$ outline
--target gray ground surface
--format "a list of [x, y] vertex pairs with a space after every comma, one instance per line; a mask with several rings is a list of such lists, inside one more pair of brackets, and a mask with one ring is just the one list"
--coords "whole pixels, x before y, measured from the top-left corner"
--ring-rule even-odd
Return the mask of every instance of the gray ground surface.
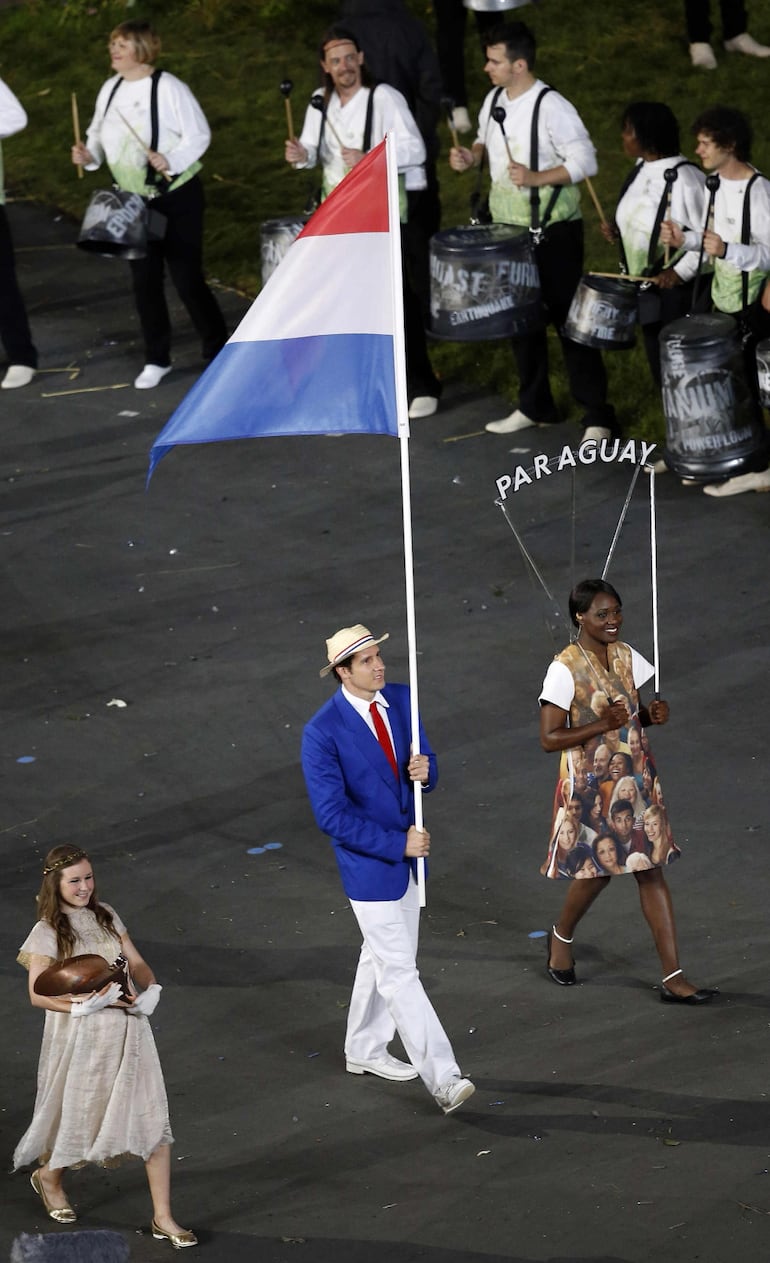
[[[175, 450], [143, 490], [148, 446], [200, 370], [193, 335], [180, 315], [174, 373], [153, 393], [125, 389], [46, 398], [46, 393], [131, 382], [142, 361], [124, 265], [79, 256], [72, 225], [35, 206], [11, 206], [21, 278], [45, 369], [81, 368], [81, 373], [43, 372], [28, 389], [0, 394], [4, 637], [0, 929], [2, 1144], [6, 1165], [31, 1113], [42, 1016], [29, 1007], [15, 952], [32, 924], [42, 854], [70, 838], [91, 851], [102, 896], [115, 904], [166, 988], [154, 1022], [173, 1110], [175, 1213], [199, 1232], [202, 1254], [221, 1263], [392, 1263], [644, 1263], [648, 1260], [765, 1260], [770, 1252], [769, 986], [766, 902], [767, 518], [770, 496], [712, 500], [668, 475], [657, 480], [663, 692], [673, 713], [654, 745], [683, 861], [671, 872], [684, 960], [694, 981], [721, 986], [721, 1001], [698, 1012], [659, 1004], [657, 964], [631, 877], [611, 884], [575, 944], [582, 986], [563, 992], [545, 978], [543, 940], [528, 937], [554, 919], [563, 890], [539, 877], [556, 766], [537, 746], [537, 690], [554, 647], [510, 530], [495, 503], [495, 479], [538, 451], [555, 453], [579, 435], [574, 425], [501, 439], [477, 432], [508, 403], [453, 384], [437, 417], [415, 424], [411, 446], [421, 705], [443, 780], [425, 808], [435, 847], [420, 953], [423, 978], [478, 1093], [464, 1110], [444, 1119], [421, 1086], [346, 1076], [340, 1048], [358, 938], [329, 849], [310, 817], [297, 757], [301, 728], [331, 687], [318, 679], [326, 635], [355, 620], [392, 635], [385, 649], [391, 679], [406, 678], [397, 444], [384, 438], [288, 439]], [[81, 1226], [124, 1232], [136, 1261], [168, 1257], [169, 1247], [148, 1237], [149, 1205], [141, 1166], [110, 1172], [85, 1169], [69, 1179]], [[610, 576], [624, 594], [627, 638], [651, 656], [646, 485], [636, 494]], [[627, 463], [586, 472], [576, 535], [579, 576], [599, 572], [630, 477]], [[515, 501], [519, 522], [561, 600], [569, 585], [569, 523], [535, 489]], [[23, 1172], [4, 1183], [0, 1257], [19, 1231], [67, 1232], [44, 1219]], [[235, 324], [246, 303], [224, 293], [227, 316]]]

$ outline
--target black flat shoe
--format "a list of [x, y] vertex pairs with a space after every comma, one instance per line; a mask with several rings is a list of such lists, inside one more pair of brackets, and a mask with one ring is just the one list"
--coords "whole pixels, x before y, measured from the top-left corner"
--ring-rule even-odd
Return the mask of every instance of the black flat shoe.
[[661, 986], [660, 998], [661, 1002], [668, 1003], [688, 1005], [692, 1006], [705, 1004], [711, 1002], [719, 993], [718, 989], [700, 989], [689, 995], [683, 996], [677, 994], [673, 992], [663, 983]]
[[562, 986], [571, 986], [576, 985], [577, 981], [574, 966], [561, 970], [553, 968], [550, 963], [551, 951], [551, 947], [553, 935], [553, 931], [548, 931], [547, 940], [547, 949], [548, 953], [546, 966], [548, 975], [555, 984]]

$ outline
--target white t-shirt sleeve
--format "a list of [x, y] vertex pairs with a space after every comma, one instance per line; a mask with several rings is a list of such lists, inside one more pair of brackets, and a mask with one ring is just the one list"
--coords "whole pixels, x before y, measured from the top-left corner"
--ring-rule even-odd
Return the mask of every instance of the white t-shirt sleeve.
[[573, 676], [565, 664], [554, 660], [548, 668], [538, 701], [554, 704], [568, 713], [574, 697], [575, 688]]

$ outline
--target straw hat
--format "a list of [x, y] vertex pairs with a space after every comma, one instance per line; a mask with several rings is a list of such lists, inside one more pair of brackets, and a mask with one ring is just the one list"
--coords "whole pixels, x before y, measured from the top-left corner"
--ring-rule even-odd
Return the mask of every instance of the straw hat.
[[389, 632], [376, 639], [365, 625], [358, 624], [351, 627], [342, 628], [326, 641], [328, 664], [318, 672], [322, 678], [328, 675], [336, 665], [370, 645], [377, 645], [388, 639]]

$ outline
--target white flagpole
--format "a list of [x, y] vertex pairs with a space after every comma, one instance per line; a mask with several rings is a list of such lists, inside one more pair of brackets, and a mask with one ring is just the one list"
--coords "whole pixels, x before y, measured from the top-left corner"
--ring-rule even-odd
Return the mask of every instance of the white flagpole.
[[[396, 410], [401, 461], [401, 471], [409, 683], [411, 704], [411, 746], [413, 755], [420, 753], [416, 637], [416, 628], [409, 458], [409, 429], [404, 322], [398, 173], [395, 134], [390, 130], [386, 136], [386, 154], [393, 313]], [[425, 860], [417, 858], [417, 873], [420, 907], [426, 906]], [[414, 782], [416, 829], [423, 830], [422, 788], [419, 782]]]
[[652, 598], [653, 644], [654, 687], [655, 699], [660, 700], [660, 677], [658, 623], [657, 550], [656, 515], [655, 490], [655, 472], [651, 469], [649, 478], [650, 494], [650, 531]]

